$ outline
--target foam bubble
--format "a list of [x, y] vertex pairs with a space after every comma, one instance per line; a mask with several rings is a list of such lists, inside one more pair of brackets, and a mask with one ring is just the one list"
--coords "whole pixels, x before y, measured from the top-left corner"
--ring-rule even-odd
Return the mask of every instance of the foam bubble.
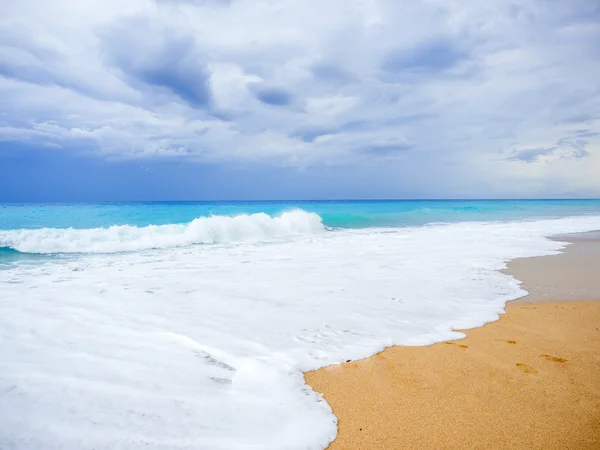
[[325, 230], [320, 217], [316, 214], [294, 209], [275, 217], [262, 213], [248, 215], [200, 217], [187, 224], [154, 225], [143, 227], [125, 225], [106, 228], [80, 229], [69, 229], [52, 228], [0, 231], [0, 246], [27, 253], [114, 253], [152, 249], [160, 249], [185, 246], [195, 244], [204, 244], [258, 241], [309, 234], [319, 233]]
[[507, 301], [524, 295], [517, 281], [499, 272], [510, 258], [557, 253], [563, 245], [543, 236], [600, 229], [600, 216], [517, 223], [467, 223], [402, 229], [371, 229], [303, 235], [265, 245], [246, 244], [174, 248], [170, 250], [86, 256], [36, 265], [24, 265], [0, 271], [0, 375], [0, 448], [95, 449], [323, 449], [336, 435], [336, 422], [327, 404], [304, 385], [301, 372], [341, 361], [366, 357], [391, 344], [423, 345], [463, 336], [455, 330], [478, 326], [497, 319]]

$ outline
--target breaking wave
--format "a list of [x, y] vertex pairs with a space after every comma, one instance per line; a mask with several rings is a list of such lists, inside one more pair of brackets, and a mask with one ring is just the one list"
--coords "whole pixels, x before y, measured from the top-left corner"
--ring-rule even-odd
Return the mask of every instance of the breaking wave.
[[200, 217], [186, 224], [153, 225], [142, 227], [126, 225], [87, 229], [59, 228], [25, 229], [0, 231], [0, 247], [14, 250], [24, 253], [115, 253], [186, 246], [196, 244], [206, 244], [236, 242], [252, 242], [325, 232], [325, 228], [319, 215], [301, 210], [293, 210], [274, 217], [261, 213], [248, 215]]

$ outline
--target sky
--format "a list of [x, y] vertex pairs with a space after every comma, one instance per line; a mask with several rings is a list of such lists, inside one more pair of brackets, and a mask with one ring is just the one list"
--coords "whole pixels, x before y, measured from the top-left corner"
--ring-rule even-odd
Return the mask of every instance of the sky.
[[0, 201], [71, 201], [390, 198], [511, 198], [600, 197], [600, 2], [589, 0], [414, 0], [77, 0], [23, 0], [0, 2]]

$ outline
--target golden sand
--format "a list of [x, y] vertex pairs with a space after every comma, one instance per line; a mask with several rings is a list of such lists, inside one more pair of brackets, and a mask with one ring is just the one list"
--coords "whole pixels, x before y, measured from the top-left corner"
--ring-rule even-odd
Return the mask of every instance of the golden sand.
[[[498, 321], [467, 332], [467, 339], [420, 347], [393, 347], [365, 360], [329, 367], [305, 374], [307, 383], [324, 396], [338, 418], [338, 436], [329, 449], [600, 449], [600, 301], [549, 302], [509, 304], [506, 314]], [[529, 290], [538, 285], [543, 288], [542, 298], [554, 299], [552, 294], [563, 294], [571, 281], [568, 277], [555, 277], [559, 286], [553, 287], [551, 275], [544, 278], [541, 266], [550, 259], [544, 257], [518, 263], [517, 271], [520, 279], [530, 280]], [[576, 245], [565, 256], [553, 257], [552, 264], [558, 264], [556, 258], [571, 265]], [[583, 265], [593, 271], [598, 260], [593, 258]], [[598, 276], [588, 277], [592, 283], [600, 283], [600, 272]], [[592, 294], [594, 286], [588, 285], [585, 291]]]
[[458, 449], [469, 448], [492, 449], [600, 449], [600, 302], [549, 302], [526, 305], [511, 305], [499, 321], [468, 332], [466, 339], [422, 347], [393, 347], [365, 360], [330, 367], [306, 374], [307, 383], [316, 391], [323, 393], [338, 419], [339, 434], [330, 449]]

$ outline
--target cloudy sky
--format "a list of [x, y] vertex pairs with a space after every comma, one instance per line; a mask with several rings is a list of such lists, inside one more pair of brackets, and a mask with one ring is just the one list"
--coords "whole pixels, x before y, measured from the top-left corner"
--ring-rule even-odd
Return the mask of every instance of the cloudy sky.
[[592, 0], [127, 0], [19, 0], [0, 3], [0, 201], [333, 198], [600, 197], [600, 2]]

